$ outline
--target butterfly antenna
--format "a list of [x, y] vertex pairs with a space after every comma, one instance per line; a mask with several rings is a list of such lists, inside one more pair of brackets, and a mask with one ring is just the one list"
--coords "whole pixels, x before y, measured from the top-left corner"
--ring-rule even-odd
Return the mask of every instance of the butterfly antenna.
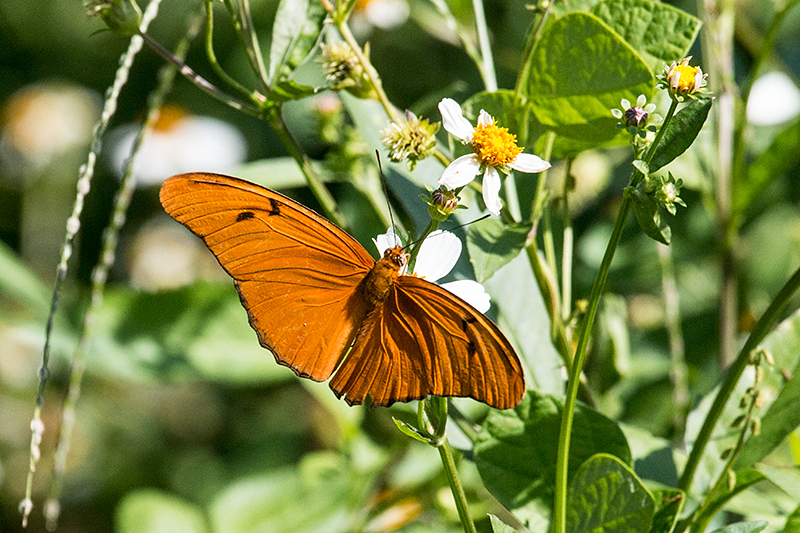
[[383, 188], [391, 223], [394, 232], [397, 236], [397, 229], [395, 223], [393, 219], [393, 214], [390, 202], [389, 201], [389, 194], [387, 180], [382, 168], [380, 153], [377, 148], [375, 151], [381, 182]]
[[[486, 214], [476, 219], [459, 225], [452, 228], [445, 228], [445, 231], [451, 232], [455, 230], [472, 224], [483, 220], [489, 218], [492, 214]], [[421, 240], [414, 241], [407, 244], [406, 247], [407, 248], [419, 243], [424, 239], [419, 239]]]

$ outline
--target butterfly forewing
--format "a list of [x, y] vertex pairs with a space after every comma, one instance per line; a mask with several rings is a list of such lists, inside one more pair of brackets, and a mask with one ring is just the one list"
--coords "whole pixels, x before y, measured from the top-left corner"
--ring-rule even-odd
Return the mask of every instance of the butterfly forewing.
[[233, 277], [251, 324], [263, 346], [271, 350], [279, 363], [289, 366], [299, 375], [319, 381], [329, 377], [352, 342], [365, 315], [366, 305], [357, 290], [358, 285], [375, 262], [358, 242], [316, 213], [273, 191], [238, 179], [214, 174], [194, 173], [175, 176], [164, 182], [160, 198], [166, 212], [204, 240], [226, 271]]

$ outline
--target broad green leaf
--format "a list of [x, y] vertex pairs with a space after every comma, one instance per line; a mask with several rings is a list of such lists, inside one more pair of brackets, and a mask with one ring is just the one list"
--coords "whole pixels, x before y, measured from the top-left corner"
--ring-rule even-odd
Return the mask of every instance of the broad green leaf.
[[655, 505], [652, 496], [632, 470], [615, 456], [604, 454], [597, 454], [585, 461], [575, 473], [570, 484], [567, 503], [566, 528], [567, 533], [588, 533], [593, 532], [614, 533], [645, 532], [651, 529]]
[[681, 491], [677, 489], [663, 489], [653, 491], [653, 497], [655, 504], [655, 510], [650, 533], [672, 533], [674, 530], [680, 515], [684, 507], [686, 500], [685, 494]]
[[784, 533], [800, 533], [800, 506], [798, 506], [791, 514], [787, 519], [787, 520], [782, 531]]
[[524, 247], [532, 227], [531, 223], [518, 223], [506, 225], [496, 219], [488, 219], [469, 226], [467, 233], [467, 247], [477, 282], [482, 283], [492, 277], [495, 272], [516, 257]]
[[218, 496], [210, 505], [209, 512], [214, 533], [278, 532], [285, 533], [344, 533], [352, 530], [352, 514], [360, 510], [360, 506], [372, 481], [372, 476], [363, 472], [356, 473], [354, 467], [332, 452], [319, 452], [305, 455], [299, 467], [287, 468], [241, 480], [233, 484]]
[[0, 302], [7, 298], [18, 302], [26, 306], [37, 316], [45, 317], [49, 309], [52, 290], [47, 287], [24, 263], [10, 247], [0, 240]]
[[[513, 409], [491, 411], [484, 422], [475, 442], [474, 451], [476, 464], [486, 487], [497, 499], [523, 521], [529, 519], [528, 507], [532, 507], [538, 513], [542, 506], [552, 508], [558, 438], [561, 420], [562, 400], [529, 390], [522, 401]], [[629, 464], [631, 460], [630, 450], [623, 434], [615, 423], [594, 410], [580, 404], [576, 407], [569, 462], [571, 476], [586, 459], [598, 453], [607, 453], [619, 457], [622, 462]]]
[[500, 519], [495, 516], [490, 514], [489, 517], [491, 522], [493, 533], [515, 533], [515, 529], [501, 521]]
[[722, 491], [709, 506], [703, 514], [703, 517], [709, 517], [713, 516], [723, 508], [733, 497], [742, 492], [754, 484], [765, 479], [765, 477], [761, 472], [751, 469], [745, 469], [736, 472], [735, 483], [732, 490], [728, 490], [727, 487], [722, 489]]
[[522, 123], [524, 116], [524, 109], [516, 108], [514, 92], [510, 90], [502, 89], [495, 92], [480, 92], [473, 95], [464, 102], [461, 107], [465, 117], [472, 123], [476, 123], [480, 111], [484, 110], [492, 116], [499, 126], [508, 128], [510, 133], [517, 135], [523, 133]]
[[153, 489], [144, 489], [127, 494], [117, 508], [115, 514], [115, 530], [120, 533], [205, 533], [209, 531], [203, 511], [191, 503], [173, 495]]
[[753, 163], [748, 167], [745, 178], [737, 180], [733, 189], [733, 208], [735, 214], [742, 214], [757, 195], [767, 187], [772, 181], [791, 169], [796, 167], [800, 159], [800, 152], [797, 148], [800, 144], [800, 119], [788, 126], [776, 136], [769, 147], [755, 159]]
[[641, 55], [653, 72], [660, 72], [663, 67], [684, 58], [697, 37], [701, 24], [699, 19], [682, 10], [665, 3], [648, 0], [605, 0], [594, 5], [590, 12], [597, 16], [614, 30]]
[[287, 78], [308, 55], [317, 43], [326, 16], [326, 12], [321, 2], [310, 0], [281, 0], [274, 21], [268, 71], [269, 87], [274, 90], [277, 84]]
[[595, 15], [573, 12], [549, 23], [533, 55], [529, 77], [526, 88], [528, 99], [539, 122], [559, 135], [585, 142], [606, 143], [616, 138], [617, 142], [625, 142], [609, 109], [620, 107], [621, 98], [635, 101], [639, 94], [652, 95], [654, 84], [654, 75], [633, 49]]
[[771, 369], [765, 368], [764, 377], [759, 386], [767, 401], [762, 412], [760, 434], [749, 438], [737, 458], [736, 469], [748, 467], [760, 461], [776, 448], [784, 439], [800, 425], [800, 411], [797, 407], [800, 400], [800, 379], [785, 380], [783, 372], [796, 376], [800, 375], [800, 311], [797, 311], [779, 325], [764, 339], [760, 346], [771, 354], [775, 362], [775, 367]]
[[740, 522], [741, 523], [732, 524], [716, 530], [710, 533], [757, 533], [767, 528], [768, 522], [761, 520], [760, 521]]
[[524, 366], [526, 386], [539, 392], [562, 395], [564, 388], [564, 378], [562, 374], [563, 363], [552, 343], [549, 317], [537, 283], [533, 275], [527, 254], [519, 254], [515, 259], [499, 270], [484, 285], [491, 296], [492, 302], [490, 312], [494, 314], [496, 323], [510, 340], [516, 349]]
[[669, 245], [671, 238], [671, 230], [666, 221], [663, 211], [654, 198], [638, 188], [628, 187], [625, 192], [632, 200], [635, 215], [640, 227], [646, 235], [653, 239], [666, 245]]
[[767, 465], [759, 465], [758, 470], [761, 473], [770, 481], [785, 492], [790, 496], [795, 497], [800, 496], [800, 467], [796, 466], [779, 467], [775, 467]]
[[685, 151], [693, 142], [705, 122], [712, 105], [712, 99], [700, 99], [691, 101], [677, 112], [667, 126], [662, 138], [655, 150], [655, 154], [649, 164], [649, 169], [651, 173], [671, 162]]
[[291, 379], [291, 371], [276, 364], [273, 355], [259, 345], [255, 332], [249, 326], [247, 315], [232, 284], [199, 283], [179, 290], [156, 293], [143, 293], [128, 289], [107, 289], [104, 303], [96, 320], [95, 336], [89, 356], [92, 371], [135, 382], [170, 381], [202, 376], [209, 379], [231, 383], [266, 383]]

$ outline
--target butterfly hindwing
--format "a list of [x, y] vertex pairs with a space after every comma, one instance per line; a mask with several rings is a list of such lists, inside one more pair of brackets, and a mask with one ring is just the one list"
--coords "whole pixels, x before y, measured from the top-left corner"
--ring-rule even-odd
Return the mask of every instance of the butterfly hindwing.
[[290, 366], [298, 375], [320, 381], [328, 378], [353, 340], [366, 312], [366, 304], [356, 288], [375, 262], [362, 246], [345, 232], [312, 211], [276, 192], [232, 177], [206, 173], [176, 175], [165, 182], [161, 190], [161, 202], [168, 214], [203, 239], [225, 270], [233, 277], [251, 324], [263, 346], [271, 350], [279, 363]]
[[389, 405], [395, 401], [407, 401], [432, 395], [470, 397], [501, 409], [517, 405], [524, 392], [523, 370], [513, 348], [505, 337], [491, 321], [462, 300], [437, 285], [413, 276], [400, 276], [395, 283], [391, 294], [383, 306], [369, 315], [352, 349], [331, 381], [331, 388], [351, 404], [362, 403], [368, 393], [375, 405]]

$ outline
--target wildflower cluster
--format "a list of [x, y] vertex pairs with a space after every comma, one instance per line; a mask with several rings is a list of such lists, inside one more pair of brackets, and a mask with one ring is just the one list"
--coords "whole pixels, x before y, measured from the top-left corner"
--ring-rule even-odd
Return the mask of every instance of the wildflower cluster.
[[630, 133], [631, 137], [631, 142], [638, 154], [645, 147], [654, 141], [657, 129], [657, 125], [661, 123], [663, 119], [660, 115], [654, 113], [656, 106], [652, 103], [647, 103], [647, 97], [642, 93], [637, 99], [636, 104], [632, 105], [626, 98], [621, 100], [621, 109], [612, 109], [611, 112], [614, 117], [618, 119], [617, 128], [624, 129]]

